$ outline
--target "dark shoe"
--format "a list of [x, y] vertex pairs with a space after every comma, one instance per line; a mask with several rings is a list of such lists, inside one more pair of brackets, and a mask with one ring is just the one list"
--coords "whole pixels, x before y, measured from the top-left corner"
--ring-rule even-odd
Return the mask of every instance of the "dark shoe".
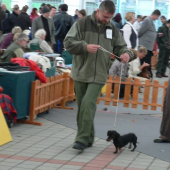
[[157, 74], [156, 77], [158, 78], [162, 78], [161, 74]]
[[165, 140], [161, 139], [156, 139], [155, 138], [154, 143], [170, 143], [170, 141]]
[[89, 143], [87, 146], [87, 148], [92, 147], [93, 143]]
[[75, 149], [83, 151], [86, 147], [83, 143], [77, 142], [75, 142], [73, 146], [73, 149]]
[[162, 77], [169, 77], [165, 74], [163, 74]]

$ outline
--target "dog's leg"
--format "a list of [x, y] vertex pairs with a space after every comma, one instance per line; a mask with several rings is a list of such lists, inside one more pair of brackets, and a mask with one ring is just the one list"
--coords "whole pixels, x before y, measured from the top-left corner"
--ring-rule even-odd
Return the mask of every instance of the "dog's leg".
[[137, 146], [136, 143], [138, 141], [134, 141], [133, 143], [134, 147], [131, 151], [133, 152]]
[[128, 148], [131, 149], [132, 143], [130, 143]]
[[116, 152], [115, 150], [114, 154], [118, 153], [118, 148], [116, 146]]

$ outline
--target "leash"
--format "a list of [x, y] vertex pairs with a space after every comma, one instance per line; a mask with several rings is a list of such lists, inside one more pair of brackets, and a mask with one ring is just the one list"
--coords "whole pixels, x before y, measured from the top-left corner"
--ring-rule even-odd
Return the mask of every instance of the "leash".
[[[120, 76], [119, 87], [118, 94], [118, 98], [116, 102], [117, 102], [116, 111], [114, 122], [114, 131], [116, 128], [117, 116], [118, 112], [119, 102], [120, 88], [121, 84], [122, 70], [123, 65], [121, 63], [121, 71]], [[122, 61], [119, 59], [121, 58], [115, 55], [116, 54], [111, 53], [102, 47], [100, 45], [99, 49], [105, 52], [115, 56], [115, 57], [118, 61]]]

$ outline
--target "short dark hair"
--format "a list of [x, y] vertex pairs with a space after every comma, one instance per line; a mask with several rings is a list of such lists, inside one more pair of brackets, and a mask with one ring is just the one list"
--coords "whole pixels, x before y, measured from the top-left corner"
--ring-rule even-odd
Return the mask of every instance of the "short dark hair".
[[169, 24], [170, 23], [170, 19], [169, 19], [165, 22]]
[[166, 17], [165, 16], [161, 16], [162, 19], [166, 19]]
[[60, 8], [62, 12], [63, 11], [68, 11], [68, 5], [66, 4], [62, 4]]
[[142, 19], [142, 16], [141, 15], [137, 15], [137, 18]]
[[52, 8], [56, 9], [56, 7], [55, 6], [51, 6], [50, 9], [51, 11]]
[[157, 9], [153, 11], [152, 14], [153, 15], [155, 15], [160, 16], [161, 14], [161, 12]]
[[108, 13], [113, 14], [115, 13], [115, 5], [112, 1], [108, 0], [104, 1], [100, 4], [99, 9], [103, 12], [106, 10]]

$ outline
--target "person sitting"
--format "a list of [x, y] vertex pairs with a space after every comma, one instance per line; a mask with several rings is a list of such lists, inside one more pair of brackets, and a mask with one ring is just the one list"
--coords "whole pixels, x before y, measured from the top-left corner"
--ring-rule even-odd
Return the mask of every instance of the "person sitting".
[[20, 34], [16, 40], [17, 41], [15, 41], [7, 48], [8, 49], [4, 51], [0, 50], [0, 55], [2, 54], [1, 58], [0, 56], [1, 62], [10, 62], [11, 58], [21, 57], [22, 59], [24, 52], [22, 49], [22, 47], [26, 47], [28, 42], [29, 38], [25, 33], [20, 33]]
[[53, 50], [52, 49], [45, 40], [46, 35], [46, 31], [44, 29], [41, 29], [37, 30], [34, 36], [36, 37], [32, 40], [30, 42], [28, 45], [29, 48], [31, 49], [32, 44], [38, 44], [38, 45], [42, 51], [48, 54], [51, 53], [53, 53]]
[[18, 26], [17, 26], [13, 28], [11, 33], [6, 34], [3, 39], [0, 46], [1, 49], [7, 49], [8, 46], [13, 42], [13, 38], [16, 33], [21, 33], [22, 31], [20, 27]]
[[[109, 75], [112, 75], [114, 79], [116, 77], [121, 77], [121, 81], [125, 82], [128, 77], [129, 63], [124, 63], [117, 60], [115, 60], [112, 65], [109, 71]], [[123, 97], [124, 95], [125, 88], [125, 84], [121, 84], [120, 88], [120, 92], [119, 97]], [[131, 49], [132, 53], [133, 51], [134, 57], [135, 58], [137, 58], [137, 52], [135, 50]], [[114, 90], [114, 85], [113, 83], [112, 89]]]
[[[147, 78], [139, 77], [138, 74], [141, 73], [144, 68], [149, 66], [149, 64], [144, 62], [141, 66], [140, 58], [141, 59], [143, 59], [147, 53], [147, 49], [145, 47], [141, 46], [139, 46], [138, 49], [137, 54], [137, 58], [130, 62], [129, 63], [130, 67], [129, 68], [129, 72], [128, 70], [129, 77], [136, 78], [138, 78], [141, 82], [145, 82], [143, 81], [147, 80]], [[145, 76], [149, 78], [149, 74], [148, 76]]]

